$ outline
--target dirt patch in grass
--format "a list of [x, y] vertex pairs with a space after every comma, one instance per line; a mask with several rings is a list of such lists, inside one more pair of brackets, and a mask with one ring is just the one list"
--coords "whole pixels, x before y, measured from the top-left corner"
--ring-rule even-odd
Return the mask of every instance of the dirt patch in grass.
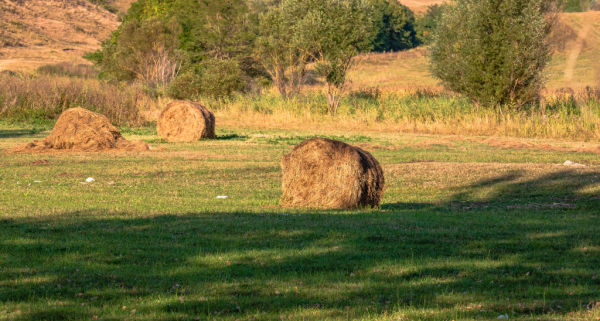
[[63, 172], [56, 175], [58, 177], [83, 177], [86, 175], [81, 174], [71, 173]]
[[44, 159], [41, 159], [34, 161], [28, 164], [31, 166], [44, 165], [48, 165], [51, 163], [48, 160]]
[[135, 176], [152, 176], [156, 177], [165, 176], [172, 176], [176, 173], [175, 172], [169, 171], [156, 171], [154, 172], [141, 172], [133, 174]]
[[566, 146], [565, 143], [561, 144], [555, 143], [543, 143], [527, 142], [513, 139], [491, 138], [463, 137], [448, 137], [443, 140], [458, 141], [475, 142], [501, 148], [512, 149], [526, 149], [535, 150], [552, 151], [575, 152], [600, 154], [600, 145], [588, 143], [571, 143], [574, 144], [580, 145], [579, 147], [571, 146]]
[[429, 139], [413, 143], [402, 144], [392, 145], [386, 145], [367, 143], [360, 143], [356, 144], [356, 146], [367, 151], [372, 150], [382, 150], [393, 151], [406, 149], [411, 148], [427, 149], [431, 148], [442, 147], [453, 147], [457, 145], [451, 141], [440, 139]]
[[564, 203], [556, 202], [554, 203], [537, 203], [521, 204], [517, 204], [509, 205], [505, 208], [512, 210], [517, 209], [567, 209], [576, 208], [576, 205], [568, 203]]

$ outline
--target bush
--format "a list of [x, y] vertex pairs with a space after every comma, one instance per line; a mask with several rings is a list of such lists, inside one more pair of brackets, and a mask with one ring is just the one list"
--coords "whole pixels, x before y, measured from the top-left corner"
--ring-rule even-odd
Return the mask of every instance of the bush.
[[512, 108], [518, 108], [522, 105], [536, 100], [544, 82], [543, 71], [550, 58], [548, 37], [550, 30], [542, 0], [457, 0], [454, 5], [448, 7], [444, 12], [438, 28], [438, 33], [430, 52], [431, 70], [434, 76], [440, 79], [444, 86], [471, 99], [478, 106], [487, 106], [508, 105]]
[[593, 3], [594, 3], [594, 1], [590, 2], [590, 0], [564, 0], [562, 1], [563, 11], [568, 12], [581, 12], [588, 11]]
[[134, 19], [126, 22], [121, 25], [113, 40], [104, 43], [102, 51], [86, 56], [99, 63], [104, 75], [117, 80], [137, 80], [154, 87], [168, 85], [172, 79], [176, 77], [184, 61], [184, 56], [178, 49], [178, 38], [181, 33], [181, 27], [175, 19], [168, 22], [158, 18], [150, 18], [140, 22]]
[[208, 59], [201, 65], [195, 66], [175, 79], [168, 88], [167, 92], [169, 96], [176, 99], [193, 100], [197, 100], [201, 97], [207, 97], [219, 99], [231, 96], [235, 91], [244, 91], [246, 83], [243, 72], [235, 61], [231, 60]]
[[93, 78], [97, 77], [97, 73], [92, 66], [84, 64], [76, 64], [69, 62], [60, 62], [62, 63], [44, 65], [38, 68], [37, 71], [39, 74], [48, 75], [65, 76], [69, 77], [86, 78]]
[[438, 24], [441, 19], [443, 11], [447, 6], [447, 4], [437, 5], [439, 4], [429, 5], [426, 12], [422, 17], [419, 17], [416, 21], [416, 28], [418, 41], [423, 44], [431, 44], [434, 38], [434, 35], [437, 29]]
[[373, 51], [379, 52], [405, 50], [416, 47], [419, 43], [415, 29], [415, 20], [414, 13], [407, 7], [403, 5], [397, 0], [371, 0], [374, 10], [374, 18], [377, 34], [373, 43]]

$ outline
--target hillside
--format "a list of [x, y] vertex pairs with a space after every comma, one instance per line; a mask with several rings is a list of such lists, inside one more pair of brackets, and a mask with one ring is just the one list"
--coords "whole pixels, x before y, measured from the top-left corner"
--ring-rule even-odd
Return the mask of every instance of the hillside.
[[[101, 41], [109, 37], [112, 31], [118, 27], [119, 23], [116, 15], [86, 1], [80, 0], [0, 0], [0, 70], [4, 69], [24, 71], [30, 71], [42, 65], [60, 61], [71, 61], [83, 63], [89, 63], [81, 56], [86, 52], [98, 49]], [[113, 3], [121, 9], [126, 9], [132, 0], [120, 0]]]
[[428, 6], [436, 4], [442, 4], [446, 2], [448, 2], [448, 0], [406, 0], [402, 1], [399, 1], [403, 4], [407, 6], [413, 11], [417, 14], [420, 14], [426, 11]]
[[[600, 67], [598, 63], [600, 56], [600, 11], [594, 11], [581, 13], [565, 13], [561, 14], [562, 27], [559, 35], [554, 36], [555, 45], [557, 49], [553, 56], [547, 71], [548, 82], [546, 87], [553, 89], [564, 87], [571, 87], [576, 90], [582, 90], [588, 85], [600, 85]], [[409, 51], [382, 54], [372, 53], [360, 56], [360, 65], [351, 73], [352, 87], [357, 88], [372, 87], [376, 86], [385, 90], [395, 90], [410, 87], [429, 87], [438, 85], [438, 81], [430, 75], [427, 65], [425, 48], [417, 48]]]
[[[84, 53], [98, 49], [101, 41], [108, 38], [110, 34], [119, 24], [117, 15], [83, 0], [0, 0], [0, 70], [31, 71], [44, 64], [66, 61], [81, 63], [90, 63], [82, 57]], [[598, 66], [596, 62], [600, 60], [600, 18], [600, 11], [581, 13], [564, 13], [561, 17], [564, 28], [556, 38], [557, 49], [548, 70], [548, 88], [559, 88], [565, 86], [581, 89], [587, 85], [597, 83]], [[413, 50], [398, 53], [370, 54], [360, 57], [361, 63], [351, 76], [354, 88], [373, 87], [377, 86], [384, 89], [392, 89], [420, 86], [425, 87], [436, 86], [437, 82], [428, 72], [425, 48], [418, 48]], [[446, 0], [406, 0], [402, 2], [418, 13], [423, 12], [429, 5], [442, 3]], [[102, 0], [116, 7], [122, 12], [126, 11], [134, 0]]]

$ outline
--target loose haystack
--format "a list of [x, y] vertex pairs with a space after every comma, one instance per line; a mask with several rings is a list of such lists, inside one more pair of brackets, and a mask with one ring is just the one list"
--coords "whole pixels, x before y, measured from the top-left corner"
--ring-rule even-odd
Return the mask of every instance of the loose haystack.
[[384, 190], [384, 175], [381, 167], [377, 160], [369, 153], [361, 149], [342, 142], [323, 138], [312, 138], [296, 146], [292, 152], [283, 156], [282, 162], [283, 176], [283, 195], [281, 200], [282, 206], [345, 209], [359, 207], [376, 207], [380, 204]]
[[203, 138], [215, 139], [215, 118], [213, 113], [199, 103], [184, 101], [175, 101], [167, 106], [162, 112], [158, 119], [157, 126], [157, 131], [160, 137], [165, 140], [171, 142], [188, 142], [197, 141]]
[[28, 152], [61, 150], [86, 152], [110, 150], [116, 149], [128, 151], [143, 150], [148, 150], [149, 146], [143, 142], [130, 142], [124, 139], [118, 129], [112, 125], [106, 116], [92, 112], [80, 107], [67, 109], [62, 113], [49, 136], [40, 141], [34, 141], [13, 150], [15, 152]]

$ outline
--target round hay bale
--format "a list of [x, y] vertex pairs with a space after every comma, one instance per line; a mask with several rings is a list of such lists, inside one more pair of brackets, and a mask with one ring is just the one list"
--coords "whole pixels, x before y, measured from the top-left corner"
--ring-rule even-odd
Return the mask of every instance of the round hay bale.
[[169, 142], [190, 142], [197, 141], [204, 138], [215, 139], [215, 118], [212, 112], [199, 103], [184, 101], [176, 101], [171, 103], [163, 110], [158, 119], [157, 126], [157, 132], [161, 138]]
[[380, 204], [384, 190], [384, 176], [382, 168], [376, 159], [369, 153], [361, 149], [342, 142], [323, 138], [313, 138], [303, 142], [294, 148], [292, 152], [283, 156], [282, 161], [283, 178], [282, 182], [283, 194], [281, 200], [282, 206], [342, 209], [361, 207], [376, 207]]
[[80, 107], [65, 110], [60, 116], [49, 136], [42, 140], [29, 143], [14, 150], [17, 152], [59, 150], [81, 151], [85, 152], [92, 151], [100, 151], [113, 149], [128, 150], [148, 150], [149, 146], [143, 142], [130, 142], [124, 139], [118, 129], [112, 125], [106, 116], [92, 112]]

